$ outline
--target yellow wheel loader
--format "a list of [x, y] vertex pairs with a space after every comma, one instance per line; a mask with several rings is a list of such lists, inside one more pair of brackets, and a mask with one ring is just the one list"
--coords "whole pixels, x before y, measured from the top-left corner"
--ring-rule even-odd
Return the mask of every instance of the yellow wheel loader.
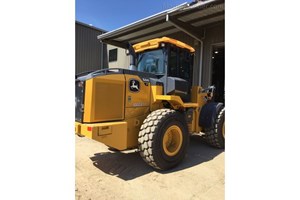
[[145, 162], [154, 168], [160, 170], [167, 170], [179, 164], [184, 158], [189, 142], [190, 134], [200, 134], [211, 145], [218, 148], [225, 148], [225, 109], [222, 103], [213, 102], [214, 86], [206, 89], [192, 85], [193, 66], [193, 55], [195, 50], [190, 46], [177, 40], [166, 37], [161, 37], [136, 44], [131, 47], [131, 64], [130, 69], [104, 69], [82, 74], [76, 76], [75, 85], [76, 97], [75, 104], [75, 131], [78, 135], [87, 137], [100, 142], [114, 149], [124, 150], [137, 148]]

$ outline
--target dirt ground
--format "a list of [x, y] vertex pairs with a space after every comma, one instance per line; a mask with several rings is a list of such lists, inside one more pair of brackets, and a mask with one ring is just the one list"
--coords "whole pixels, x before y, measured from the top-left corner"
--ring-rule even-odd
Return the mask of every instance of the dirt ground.
[[76, 136], [76, 170], [75, 190], [76, 200], [121, 199], [136, 199], [140, 200], [147, 199], [165, 199], [180, 200], [189, 199], [212, 200], [220, 200], [224, 199], [224, 151], [210, 147], [201, 141], [195, 136], [192, 137], [188, 151], [186, 156], [182, 163], [174, 169], [163, 172], [155, 171], [144, 162], [136, 150], [121, 152], [110, 151], [104, 144], [85, 138]]

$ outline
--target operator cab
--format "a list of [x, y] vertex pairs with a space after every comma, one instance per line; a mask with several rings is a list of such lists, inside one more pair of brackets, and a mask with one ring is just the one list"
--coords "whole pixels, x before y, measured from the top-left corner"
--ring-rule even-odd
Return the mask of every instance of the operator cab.
[[164, 84], [164, 95], [177, 95], [181, 97], [184, 102], [190, 101], [190, 89], [192, 85], [193, 67], [193, 55], [195, 50], [188, 45], [177, 40], [166, 37], [162, 37], [164, 38], [159, 38], [150, 40], [133, 45], [133, 47], [137, 55], [137, 71], [151, 73], [155, 74], [160, 81]]

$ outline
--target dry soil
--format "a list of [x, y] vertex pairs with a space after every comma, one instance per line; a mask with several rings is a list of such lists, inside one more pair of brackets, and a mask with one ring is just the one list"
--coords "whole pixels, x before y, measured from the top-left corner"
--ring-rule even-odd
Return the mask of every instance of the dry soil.
[[171, 170], [162, 172], [154, 170], [144, 162], [137, 151], [133, 150], [122, 152], [111, 151], [108, 147], [101, 143], [82, 137], [76, 136], [76, 165], [75, 163], [76, 171], [75, 190], [76, 200], [98, 200], [102, 199], [107, 200], [119, 199], [142, 200], [155, 199], [180, 200], [189, 199], [212, 200], [224, 200], [224, 151], [211, 147], [199, 140], [198, 136], [192, 136], [186, 157], [177, 167]]

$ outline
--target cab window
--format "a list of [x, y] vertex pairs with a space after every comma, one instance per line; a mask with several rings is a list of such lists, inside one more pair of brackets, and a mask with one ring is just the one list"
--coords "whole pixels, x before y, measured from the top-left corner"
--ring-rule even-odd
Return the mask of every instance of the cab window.
[[163, 57], [163, 53], [162, 49], [157, 49], [159, 50], [155, 50], [144, 52], [143, 53], [139, 55], [138, 62], [138, 71], [154, 73], [155, 74], [160, 74], [164, 73]]
[[179, 48], [175, 46], [170, 46], [169, 51], [168, 70], [168, 76], [177, 77], [187, 80], [190, 80], [192, 76], [192, 67], [191, 63], [192, 61], [192, 57], [189, 51], [188, 50]]

